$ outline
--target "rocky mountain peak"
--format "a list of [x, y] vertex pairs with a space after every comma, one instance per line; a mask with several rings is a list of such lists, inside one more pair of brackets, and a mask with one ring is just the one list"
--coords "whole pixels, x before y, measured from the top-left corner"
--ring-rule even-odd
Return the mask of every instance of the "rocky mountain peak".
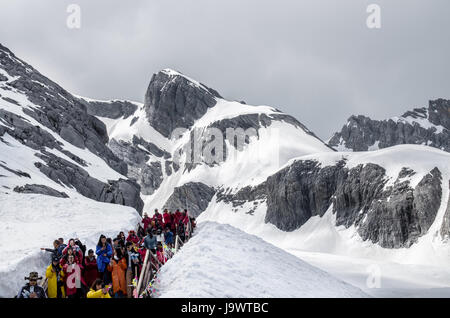
[[208, 109], [215, 106], [217, 101], [216, 99], [221, 97], [218, 92], [176, 71], [169, 69], [165, 69], [153, 75], [147, 90], [145, 97], [145, 108], [149, 123], [159, 132], [164, 136], [169, 137], [173, 130], [178, 127], [189, 128], [193, 125], [195, 121], [204, 115]]
[[328, 144], [338, 150], [345, 151], [363, 151], [379, 149], [401, 144], [419, 144], [434, 147], [446, 151], [450, 151], [450, 100], [438, 99], [429, 101], [429, 107], [415, 108], [406, 112], [401, 117], [395, 117], [384, 120], [373, 120], [368, 117], [360, 115], [356, 116], [351, 116], [341, 130], [333, 135]]

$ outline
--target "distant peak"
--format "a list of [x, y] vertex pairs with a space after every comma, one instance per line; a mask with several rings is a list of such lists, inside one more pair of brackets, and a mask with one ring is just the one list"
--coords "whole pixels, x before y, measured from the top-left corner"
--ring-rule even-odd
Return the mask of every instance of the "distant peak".
[[[181, 78], [183, 79], [191, 85], [197, 88], [199, 88], [214, 96], [218, 98], [223, 98], [222, 97], [217, 91], [198, 81], [178, 71], [170, 68], [166, 68], [153, 75], [152, 81], [156, 80], [159, 81], [164, 82], [164, 81], [168, 82], [172, 80], [174, 78]], [[165, 76], [169, 77], [165, 79]]]
[[166, 68], [161, 71], [161, 72], [167, 74], [167, 75], [176, 76], [181, 76], [185, 77], [185, 75], [180, 72], [173, 69], [167, 68]]
[[173, 130], [178, 127], [189, 128], [200, 118], [207, 112], [208, 108], [214, 107], [221, 96], [214, 90], [209, 88], [205, 85], [177, 71], [170, 69], [165, 69], [153, 75], [146, 93], [144, 106], [150, 124], [165, 137], [169, 137]]

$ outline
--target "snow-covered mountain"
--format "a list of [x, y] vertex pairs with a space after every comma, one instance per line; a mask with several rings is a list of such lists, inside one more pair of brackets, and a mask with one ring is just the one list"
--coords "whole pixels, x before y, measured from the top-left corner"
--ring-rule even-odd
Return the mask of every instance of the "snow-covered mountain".
[[[450, 207], [449, 203], [450, 153], [439, 149], [448, 141], [448, 122], [442, 115], [448, 114], [448, 102], [441, 100], [431, 103], [426, 117], [434, 126], [424, 126], [423, 119], [408, 120], [425, 113], [420, 111], [397, 120], [395, 125], [410, 125], [420, 132], [424, 129], [438, 136], [441, 143], [434, 148], [424, 145], [396, 145], [378, 143], [381, 150], [365, 152], [336, 152], [296, 119], [270, 106], [253, 106], [223, 98], [217, 91], [177, 71], [166, 69], [152, 75], [143, 103], [119, 100], [101, 101], [71, 94], [42, 75], [7, 49], [0, 46], [0, 202], [0, 220], [7, 219], [2, 225], [3, 244], [16, 235], [26, 235], [21, 230], [21, 210], [30, 209], [29, 202], [33, 202], [36, 212], [34, 218], [49, 219], [45, 239], [50, 243], [53, 238], [88, 235], [84, 230], [92, 225], [91, 215], [98, 211], [98, 229], [85, 239], [94, 242], [101, 231], [112, 231], [119, 221], [126, 227], [136, 223], [140, 212], [145, 211], [151, 214], [154, 208], [186, 208], [201, 221], [226, 223], [259, 237], [296, 255], [298, 249], [377, 260], [382, 256], [394, 261], [425, 263], [434, 260], [443, 266], [449, 266]], [[0, 270], [12, 277], [22, 277], [28, 269], [21, 270], [18, 265], [34, 258], [34, 264], [42, 264], [43, 257], [37, 250], [44, 242], [19, 240], [25, 253], [11, 254], [11, 258], [0, 263]], [[65, 229], [55, 209], [73, 212], [75, 222]], [[11, 291], [8, 286], [1, 286], [0, 295]], [[81, 209], [69, 208], [77, 201]], [[0, 250], [9, 250], [1, 244]], [[46, 212], [47, 205], [53, 210]]]
[[[240, 189], [246, 186], [260, 183], [291, 159], [298, 156], [320, 152], [333, 151], [304, 126], [292, 117], [268, 106], [252, 106], [224, 99], [216, 92], [180, 73], [170, 70], [164, 70], [152, 76], [146, 96], [146, 103], [139, 106], [133, 114], [126, 118], [115, 119], [99, 117], [106, 124], [110, 138], [109, 145], [116, 156], [124, 160], [129, 166], [129, 177], [135, 177], [141, 186], [147, 207], [164, 206], [172, 209], [187, 205], [195, 216], [199, 215], [207, 206], [213, 195], [220, 189]], [[226, 139], [228, 128], [240, 128], [244, 131], [235, 130], [237, 138], [242, 138], [245, 146]], [[205, 146], [215, 140], [209, 135], [212, 130], [225, 138], [209, 151]], [[196, 161], [193, 155], [185, 149], [192, 144], [199, 146], [200, 154]], [[207, 157], [215, 152], [223, 151], [223, 156], [214, 162], [207, 162]], [[181, 131], [175, 136], [171, 136], [174, 129]], [[254, 135], [243, 135], [250, 129]], [[169, 123], [177, 123], [175, 127]]]
[[395, 117], [385, 120], [373, 120], [365, 116], [351, 116], [342, 128], [340, 132], [336, 132], [330, 139], [328, 144], [339, 151], [362, 151], [375, 150], [402, 144], [417, 144], [431, 146], [445, 151], [450, 152], [450, 101], [443, 99], [431, 100], [428, 107], [418, 108], [408, 111], [400, 117]]

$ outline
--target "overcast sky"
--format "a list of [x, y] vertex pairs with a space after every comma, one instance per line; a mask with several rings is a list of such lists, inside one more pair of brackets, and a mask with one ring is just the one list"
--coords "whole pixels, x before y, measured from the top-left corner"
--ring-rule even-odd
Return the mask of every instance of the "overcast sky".
[[[101, 0], [0, 0], [0, 42], [54, 81], [73, 93], [93, 98], [104, 99], [116, 98], [143, 101], [145, 91], [152, 74], [164, 68], [173, 68], [202, 82], [220, 92], [227, 99], [243, 100], [250, 104], [273, 106], [293, 115], [322, 138], [327, 139], [334, 131], [339, 130], [351, 114], [364, 114], [378, 119], [400, 115], [409, 108], [426, 106], [428, 100], [440, 97], [450, 98], [450, 1], [446, 0], [280, 0], [135, 0], [131, 1]], [[370, 29], [366, 27], [367, 5], [376, 2], [381, 8], [381, 29]], [[67, 6], [73, 2], [81, 6], [81, 29], [70, 29], [66, 26]]]

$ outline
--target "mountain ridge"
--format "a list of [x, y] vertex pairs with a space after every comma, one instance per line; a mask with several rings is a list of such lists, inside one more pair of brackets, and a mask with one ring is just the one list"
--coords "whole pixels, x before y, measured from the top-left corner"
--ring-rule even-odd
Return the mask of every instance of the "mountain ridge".
[[329, 139], [328, 144], [338, 150], [347, 151], [365, 151], [379, 149], [401, 144], [422, 144], [441, 149], [450, 153], [450, 101], [445, 99], [440, 98], [435, 100], [430, 100], [428, 107], [416, 108], [406, 112], [399, 117], [395, 117], [384, 120], [375, 120], [363, 115], [351, 116], [342, 128], [340, 132], [337, 132]]
[[[89, 210], [103, 207], [102, 216], [111, 208], [119, 215], [122, 208], [125, 214], [135, 221], [136, 215], [129, 210], [152, 212], [155, 208], [186, 208], [200, 220], [221, 221], [257, 234], [264, 239], [275, 233], [288, 241], [297, 239], [296, 235], [316, 222], [327, 223], [326, 229], [341, 241], [352, 242], [361, 249], [365, 246], [376, 246], [377, 250], [398, 255], [428, 246], [441, 255], [447, 250], [450, 233], [450, 189], [449, 152], [427, 145], [402, 144], [403, 139], [387, 139], [392, 145], [372, 133], [360, 133], [370, 128], [371, 120], [361, 119], [369, 128], [358, 123], [355, 115], [355, 130], [349, 125], [350, 136], [368, 136], [354, 141], [353, 150], [370, 148], [377, 140], [379, 145], [374, 151], [335, 151], [336, 143], [326, 144], [297, 119], [270, 106], [254, 106], [225, 99], [216, 91], [178, 72], [166, 69], [154, 74], [148, 86], [144, 104], [123, 100], [100, 101], [71, 94], [16, 57], [9, 50], [0, 48], [0, 201], [14, 198], [14, 202], [43, 197], [60, 202], [78, 202]], [[417, 131], [416, 136], [427, 137], [448, 134], [448, 121], [444, 116], [449, 101], [440, 99], [430, 103], [428, 109], [417, 108], [386, 124], [402, 136], [403, 131]], [[319, 230], [308, 234], [308, 242], [329, 237]], [[233, 134], [227, 139], [229, 128]], [[374, 127], [383, 126], [375, 122]], [[39, 204], [46, 200], [35, 200]]]

